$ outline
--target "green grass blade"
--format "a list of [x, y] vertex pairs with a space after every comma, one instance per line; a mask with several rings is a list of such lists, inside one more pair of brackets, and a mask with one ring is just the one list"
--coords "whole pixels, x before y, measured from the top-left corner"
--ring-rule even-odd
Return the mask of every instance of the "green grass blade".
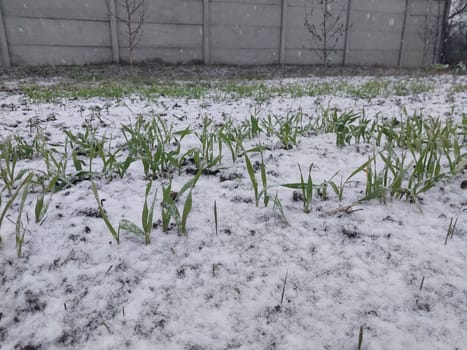
[[185, 191], [186, 192], [188, 189], [192, 189], [195, 186], [199, 179], [202, 174], [202, 169], [198, 170], [194, 177], [190, 180], [180, 189], [178, 193], [178, 197], [181, 197]]
[[[0, 228], [1, 226], [3, 221], [6, 215], [6, 214], [16, 199], [22, 187], [29, 183], [32, 179], [34, 175], [31, 171], [28, 176], [22, 181], [16, 190], [11, 196], [9, 200], [6, 203], [0, 216]], [[1, 235], [0, 237], [0, 244], [1, 242]]]
[[248, 174], [250, 178], [254, 192], [256, 204], [257, 207], [258, 205], [259, 196], [258, 189], [258, 185], [255, 177], [255, 173], [249, 157], [245, 154], [245, 160]]
[[142, 229], [132, 222], [126, 219], [122, 219], [121, 221], [120, 219], [118, 231], [123, 230], [130, 232], [139, 237], [144, 238], [146, 237], [145, 233]]
[[186, 235], [187, 231], [186, 230], [186, 225], [187, 219], [192, 209], [192, 191], [190, 191], [187, 197], [183, 210], [181, 221], [181, 225], [180, 230], [183, 235]]
[[17, 254], [18, 258], [21, 257], [22, 253], [22, 246], [24, 241], [25, 229], [21, 234], [22, 224], [22, 216], [26, 200], [29, 193], [29, 188], [30, 180], [25, 184], [24, 188], [20, 203], [19, 211], [16, 223], [16, 242]]
[[94, 182], [92, 182], [91, 187], [93, 193], [97, 202], [98, 206], [99, 212], [105, 224], [110, 232], [117, 243], [118, 245], [119, 243], [119, 234], [112, 225], [103, 207], [102, 206], [101, 201], [98, 194], [97, 188]]

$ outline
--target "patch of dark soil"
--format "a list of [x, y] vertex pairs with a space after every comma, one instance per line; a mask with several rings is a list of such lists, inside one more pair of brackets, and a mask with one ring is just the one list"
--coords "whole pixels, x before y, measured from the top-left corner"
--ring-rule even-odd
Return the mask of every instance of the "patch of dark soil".
[[142, 83], [152, 83], [163, 80], [171, 81], [176, 80], [188, 80], [233, 79], [273, 79], [315, 76], [342, 76], [369, 75], [382, 76], [403, 75], [444, 74], [446, 72], [427, 69], [426, 70], [403, 68], [387, 68], [379, 66], [335, 66], [325, 67], [321, 65], [250, 65], [246, 66], [232, 65], [213, 65], [191, 64], [181, 65], [162, 63], [158, 60], [142, 64], [134, 64], [131, 70], [129, 65], [99, 64], [80, 66], [41, 66], [19, 67], [0, 67], [0, 78], [5, 79], [41, 79], [59, 76], [74, 81], [94, 81], [98, 78], [116, 81], [125, 81], [129, 80]]
[[68, 236], [69, 239], [74, 242], [81, 241], [81, 242], [85, 242], [87, 241], [86, 237], [82, 236], [79, 234], [72, 234]]
[[267, 174], [272, 176], [275, 177], [279, 177], [279, 175], [276, 171], [272, 170], [268, 170], [270, 171], [267, 171]]
[[401, 220], [397, 220], [392, 217], [388, 215], [387, 217], [386, 215], [386, 217], [382, 219], [382, 221], [391, 222], [397, 222], [398, 225], [401, 226], [403, 225], [403, 222]]
[[7, 329], [6, 329], [2, 327], [0, 327], [0, 343], [4, 342], [5, 339], [7, 335], [8, 334]]
[[184, 349], [187, 350], [205, 350], [205, 348], [199, 345], [187, 344], [189, 345], [185, 345]]
[[151, 323], [150, 325], [142, 323], [138, 323], [135, 327], [134, 330], [137, 335], [147, 337], [153, 333], [155, 329], [160, 328], [160, 329], [164, 329], [166, 324], [166, 320], [162, 318], [158, 320], [156, 319], [150, 321]]
[[34, 313], [39, 312], [44, 310], [47, 305], [47, 303], [43, 301], [40, 300], [40, 295], [37, 293], [35, 293], [31, 290], [27, 290], [24, 292], [25, 300], [25, 306], [16, 311], [20, 311], [17, 313]]
[[63, 331], [63, 332], [56, 342], [61, 345], [68, 346], [74, 346], [78, 344], [80, 342], [79, 331], [75, 329], [76, 330], [69, 330]]
[[29, 344], [24, 346], [19, 344], [16, 344], [14, 348], [16, 350], [37, 350], [42, 349], [42, 345], [41, 344], [35, 345]]
[[243, 203], [241, 202], [248, 204], [253, 203], [253, 199], [251, 198], [243, 198], [239, 196], [236, 196], [231, 199], [231, 202], [238, 203]]
[[[16, 110], [17, 108], [17, 106], [15, 104], [11, 103], [8, 104], [4, 103], [0, 105], [1, 110], [2, 109], [5, 109], [10, 111], [12, 112]], [[12, 92], [21, 91], [19, 90], [11, 90], [7, 92]], [[6, 90], [0, 89], [0, 91], [4, 91]]]
[[186, 273], [184, 267], [181, 267], [176, 270], [177, 277], [180, 279], [184, 279], [186, 277]]
[[361, 233], [359, 231], [343, 228], [342, 231], [341, 231], [344, 236], [350, 239], [356, 239], [360, 237], [361, 237]]
[[467, 180], [463, 180], [465, 181], [462, 181], [460, 186], [462, 190], [463, 189], [467, 189]]
[[159, 305], [148, 305], [147, 309], [144, 312], [138, 320], [135, 326], [134, 330], [137, 335], [147, 337], [153, 333], [157, 329], [164, 329], [166, 325], [167, 321], [167, 316], [159, 311]]
[[277, 318], [279, 318], [281, 314], [285, 317], [290, 317], [292, 314], [291, 310], [285, 305], [277, 305], [273, 307], [266, 307], [265, 311], [263, 316], [264, 316], [266, 320], [266, 324], [268, 325], [272, 323], [276, 322]]
[[222, 173], [219, 178], [219, 180], [220, 182], [233, 181], [237, 179], [239, 179], [243, 177], [243, 175], [239, 173]]
[[75, 215], [78, 216], [82, 216], [96, 218], [101, 218], [101, 215], [99, 209], [95, 208], [86, 208], [84, 209], [80, 209], [75, 212]]
[[303, 201], [303, 194], [301, 192], [297, 191], [293, 191], [292, 200], [296, 202], [301, 201]]
[[431, 305], [427, 303], [420, 302], [417, 300], [416, 299], [415, 306], [415, 310], [417, 310], [426, 312], [430, 312], [431, 310]]
[[[219, 174], [220, 172], [220, 170], [218, 169], [214, 169], [206, 168], [202, 170], [203, 175], [210, 176], [215, 176]], [[199, 170], [200, 169], [190, 167], [185, 170], [186, 174], [191, 175], [196, 175]]]

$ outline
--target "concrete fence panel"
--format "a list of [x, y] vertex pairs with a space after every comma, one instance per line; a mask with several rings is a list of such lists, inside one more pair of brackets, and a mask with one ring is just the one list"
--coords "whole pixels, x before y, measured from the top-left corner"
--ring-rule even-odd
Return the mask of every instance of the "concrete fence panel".
[[226, 25], [249, 26], [272, 27], [280, 26], [281, 14], [281, 8], [279, 4], [261, 2], [257, 4], [255, 1], [247, 3], [237, 3], [218, 1], [210, 1], [211, 15], [211, 25]]
[[[144, 17], [146, 23], [171, 24], [193, 24], [202, 25], [203, 21], [203, 12], [202, 1], [198, 0], [146, 0], [144, 6], [145, 10]], [[119, 8], [119, 13], [123, 16], [122, 7], [118, 5], [122, 0], [116, 0], [117, 7]]]
[[397, 66], [399, 63], [399, 58], [401, 50], [401, 45], [405, 24], [406, 0], [393, 0], [389, 1], [375, 0], [352, 0], [351, 15], [351, 28], [348, 34], [348, 38], [347, 63], [352, 64], [379, 65], [384, 65]]
[[112, 61], [112, 56], [109, 48], [86, 47], [72, 46], [15, 46], [10, 50], [11, 54], [11, 59], [14, 64], [19, 66], [36, 65], [77, 65], [95, 63], [104, 63]]
[[11, 46], [67, 46], [102, 47], [109, 47], [110, 35], [107, 22], [74, 20], [54, 19], [14, 17], [7, 17], [5, 20], [7, 30], [6, 32]]
[[[323, 42], [309, 31], [305, 23], [313, 24], [318, 31], [322, 29], [323, 15], [320, 0], [146, 0], [144, 7], [144, 20], [141, 39], [133, 50], [134, 62], [160, 60], [175, 63], [193, 62], [239, 64], [318, 64], [323, 62]], [[0, 65], [74, 64], [129, 61], [128, 30], [124, 21], [125, 13], [120, 0], [0, 0]], [[327, 49], [329, 64], [356, 64], [402, 66], [423, 66], [437, 61], [440, 52], [445, 0], [332, 0], [329, 7], [333, 18], [339, 17], [339, 33], [331, 39]]]
[[108, 11], [106, 2], [101, 0], [2, 0], [2, 8], [6, 16], [16, 17], [37, 18], [73, 19], [81, 19], [86, 21], [91, 20], [108, 20]]
[[405, 10], [405, 0], [352, 0], [352, 9], [358, 11], [365, 11], [369, 13], [377, 12], [390, 13], [403, 13]]
[[228, 1], [211, 0], [210, 5], [210, 11], [211, 63], [268, 64], [279, 63], [280, 57], [281, 25], [281, 1], [274, 0]]

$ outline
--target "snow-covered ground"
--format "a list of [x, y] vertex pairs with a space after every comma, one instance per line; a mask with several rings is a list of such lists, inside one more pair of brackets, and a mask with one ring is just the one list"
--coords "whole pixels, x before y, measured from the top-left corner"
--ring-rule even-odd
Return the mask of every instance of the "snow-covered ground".
[[[423, 194], [418, 205], [399, 200], [354, 204], [352, 213], [336, 210], [361, 198], [363, 173], [345, 191], [342, 203], [331, 192], [328, 200], [313, 199], [310, 214], [303, 213], [302, 203], [293, 201], [291, 190], [279, 185], [299, 181], [298, 162], [304, 170], [313, 162], [313, 180], [319, 184], [338, 172], [345, 177], [365, 161], [373, 151], [373, 145], [351, 145], [340, 148], [335, 146], [335, 134], [319, 134], [302, 138], [298, 147], [288, 150], [272, 146], [264, 155], [271, 194], [278, 193], [289, 225], [269, 206], [255, 206], [253, 192], [243, 158], [233, 163], [226, 149], [220, 174], [201, 177], [193, 191], [193, 210], [188, 220], [186, 237], [178, 236], [175, 229], [166, 234], [158, 227], [153, 230], [150, 246], [129, 233], [122, 233], [120, 245], [116, 244], [101, 218], [95, 217], [97, 207], [90, 181], [83, 181], [54, 195], [45, 221], [40, 225], [30, 220], [21, 259], [16, 257], [14, 220], [17, 205], [1, 228], [3, 243], [0, 252], [0, 349], [356, 349], [361, 326], [363, 330], [363, 349], [465, 349], [467, 342], [467, 191], [459, 186], [466, 176], [461, 174]], [[205, 116], [220, 124], [227, 118], [240, 122], [255, 112], [258, 116], [283, 115], [301, 109], [306, 116], [313, 116], [322, 106], [365, 113], [366, 117], [401, 118], [403, 107], [410, 114], [417, 111], [458, 121], [467, 110], [467, 91], [451, 93], [453, 84], [467, 84], [467, 77], [445, 75], [425, 79], [435, 83], [435, 91], [418, 95], [381, 97], [369, 100], [338, 96], [303, 97], [299, 98], [275, 97], [259, 105], [251, 99], [218, 100], [206, 97], [199, 100], [160, 98], [148, 101], [135, 96], [118, 100], [72, 100], [54, 104], [29, 102], [25, 96], [3, 93], [0, 114], [0, 137], [16, 133], [30, 140], [35, 129], [28, 120], [33, 120], [49, 138], [50, 143], [64, 141], [64, 128], [75, 133], [83, 130], [82, 123], [107, 124], [98, 133], [114, 136], [116, 144], [123, 141], [119, 127], [135, 121], [137, 116], [161, 115], [178, 130], [188, 127], [198, 131]], [[124, 179], [96, 180], [107, 213], [115, 226], [123, 216], [139, 224], [146, 184], [140, 163], [134, 162]], [[444, 244], [450, 218], [459, 218], [453, 237]], [[173, 179], [173, 188], [178, 189], [193, 176], [183, 173]], [[41, 160], [21, 161], [21, 167], [41, 168]], [[32, 194], [25, 205], [32, 218], [36, 196]], [[318, 78], [267, 82], [305, 84]], [[215, 200], [218, 214], [218, 235], [215, 231], [213, 208]], [[366, 77], [345, 78], [351, 85], [370, 79]], [[159, 194], [154, 221], [160, 219]], [[188, 148], [196, 139], [187, 137]], [[251, 154], [252, 161], [260, 160], [259, 155]], [[332, 82], [342, 78], [326, 78]]]

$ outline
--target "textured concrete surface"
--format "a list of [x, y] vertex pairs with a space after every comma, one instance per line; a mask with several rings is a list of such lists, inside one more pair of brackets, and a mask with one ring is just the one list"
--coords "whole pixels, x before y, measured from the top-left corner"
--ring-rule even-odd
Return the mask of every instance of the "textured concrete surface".
[[[318, 0], [146, 0], [142, 38], [134, 52], [134, 61], [160, 60], [171, 63], [201, 62], [219, 64], [279, 64], [282, 51], [282, 64], [319, 64], [322, 60], [322, 43], [311, 35], [304, 24], [306, 17], [318, 27], [323, 22]], [[117, 16], [122, 18], [123, 12], [118, 0], [0, 0], [0, 7], [4, 24], [4, 38], [0, 49], [7, 47], [0, 57], [0, 64], [5, 64], [1, 58], [7, 51], [12, 65], [75, 64], [112, 62], [112, 39], [122, 61], [128, 61], [128, 35], [124, 23], [120, 20], [115, 31], [111, 31], [108, 1], [115, 1], [117, 5]], [[399, 65], [399, 56], [401, 66], [418, 66], [432, 62], [439, 50], [440, 20], [444, 14], [444, 2], [436, 0], [409, 0], [406, 9], [406, 0], [349, 0], [334, 0], [330, 6], [330, 11], [340, 18], [340, 23], [349, 28], [348, 32], [331, 39], [333, 44], [329, 54], [331, 64]], [[432, 33], [428, 45], [423, 44], [427, 36], [422, 32], [429, 26]]]

